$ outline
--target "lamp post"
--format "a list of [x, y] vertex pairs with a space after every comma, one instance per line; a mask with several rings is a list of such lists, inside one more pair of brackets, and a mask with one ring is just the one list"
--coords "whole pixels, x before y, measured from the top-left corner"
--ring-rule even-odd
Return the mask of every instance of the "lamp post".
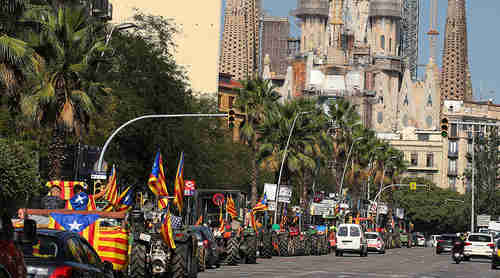
[[347, 167], [347, 165], [349, 161], [352, 151], [353, 148], [355, 143], [360, 140], [364, 138], [365, 137], [360, 137], [356, 138], [352, 141], [348, 154], [344, 167], [343, 174], [341, 180], [341, 182], [339, 192], [339, 196], [342, 196], [342, 192], [344, 179]]
[[[367, 182], [367, 200], [370, 200], [370, 177], [368, 177]], [[373, 159], [375, 155], [375, 152], [372, 152], [370, 155], [370, 163], [369, 161], [370, 169], [370, 173], [373, 167]], [[380, 150], [384, 148], [381, 147], [377, 147], [376, 150]]]
[[282, 173], [287, 154], [288, 149], [292, 134], [297, 120], [299, 116], [305, 114], [311, 113], [314, 111], [308, 111], [306, 112], [299, 112], [295, 117], [291, 127], [290, 130], [283, 156], [279, 174], [278, 181], [276, 188], [275, 197], [275, 204], [276, 202], [273, 224], [277, 224], [278, 204], [278, 200], [280, 189], [280, 185]]
[[[110, 31], [106, 36], [105, 45], [105, 47], [107, 47], [111, 39], [112, 35], [115, 30], [119, 30], [117, 31], [133, 28], [138, 28], [137, 24], [126, 22], [125, 23], [117, 24], [118, 25], [113, 25]], [[98, 71], [100, 63], [98, 63], [96, 67], [96, 72]], [[104, 51], [101, 52], [101, 57], [105, 56], [104, 55]]]

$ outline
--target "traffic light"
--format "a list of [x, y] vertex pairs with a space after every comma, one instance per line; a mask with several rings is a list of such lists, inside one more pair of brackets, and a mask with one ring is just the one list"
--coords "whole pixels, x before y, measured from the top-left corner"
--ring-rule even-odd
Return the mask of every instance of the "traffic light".
[[443, 118], [441, 121], [441, 133], [442, 137], [448, 137], [448, 120], [447, 118]]
[[95, 180], [94, 182], [93, 189], [93, 193], [94, 195], [100, 192], [105, 189], [105, 185], [103, 181], [101, 180]]
[[233, 127], [234, 129], [235, 123], [234, 125], [235, 118], [235, 114], [234, 110], [229, 110], [227, 117], [228, 124], [228, 128], [232, 129]]

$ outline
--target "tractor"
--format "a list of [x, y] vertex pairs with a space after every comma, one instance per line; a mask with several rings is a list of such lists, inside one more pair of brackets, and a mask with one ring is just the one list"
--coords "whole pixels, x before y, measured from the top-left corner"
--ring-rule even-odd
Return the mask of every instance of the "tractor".
[[[240, 263], [245, 263], [249, 264], [256, 263], [258, 246], [257, 233], [250, 227], [243, 225], [245, 223], [249, 223], [249, 219], [245, 219], [245, 214], [243, 211], [247, 202], [247, 194], [239, 190], [200, 189], [196, 192], [194, 200], [196, 210], [195, 215], [205, 220], [214, 229], [214, 235], [221, 250], [221, 259], [229, 265], [237, 265]], [[238, 217], [233, 219], [226, 210], [225, 203], [229, 196], [235, 201], [235, 208], [238, 213]], [[221, 216], [221, 211], [225, 226], [221, 226], [219, 220]]]

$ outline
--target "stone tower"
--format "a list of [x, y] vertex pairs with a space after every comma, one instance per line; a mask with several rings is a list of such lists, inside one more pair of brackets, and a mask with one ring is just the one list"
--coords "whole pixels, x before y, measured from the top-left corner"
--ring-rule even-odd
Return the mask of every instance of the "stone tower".
[[226, 0], [223, 37], [219, 71], [223, 73], [231, 74], [235, 80], [249, 79], [254, 78], [258, 71], [259, 43], [260, 34], [259, 30], [260, 8], [260, 0]]
[[296, 10], [292, 11], [291, 15], [295, 16], [301, 20], [301, 43], [300, 52], [303, 53], [313, 51], [319, 54], [325, 55], [328, 41], [328, 36], [326, 31], [327, 23], [329, 16], [329, 0], [298, 0], [298, 6]]
[[401, 58], [399, 51], [400, 45], [401, 0], [371, 0], [369, 8], [369, 32], [368, 36], [371, 47], [371, 54], [373, 58], [375, 73], [374, 79], [377, 102], [373, 106], [373, 122], [372, 126], [378, 131], [385, 132], [392, 132], [398, 129], [398, 124], [397, 120], [399, 110], [398, 101], [399, 86], [402, 73]]
[[442, 100], [472, 100], [472, 91], [468, 85], [470, 82], [470, 78], [468, 60], [468, 51], [465, 0], [448, 0], [448, 6], [444, 42], [441, 82], [441, 96]]

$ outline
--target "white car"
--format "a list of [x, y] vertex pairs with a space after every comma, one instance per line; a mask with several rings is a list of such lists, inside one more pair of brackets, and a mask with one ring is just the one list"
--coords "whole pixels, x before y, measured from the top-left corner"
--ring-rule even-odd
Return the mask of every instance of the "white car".
[[493, 239], [491, 235], [486, 233], [470, 233], [465, 242], [464, 253], [464, 260], [468, 260], [472, 257], [486, 257], [491, 258], [493, 253], [494, 243]]
[[437, 245], [437, 243], [440, 239], [440, 235], [431, 235], [431, 242], [433, 248], [434, 246], [434, 249]]
[[367, 245], [368, 251], [374, 251], [384, 255], [385, 252], [385, 244], [381, 237], [379, 233], [375, 232], [367, 232], [365, 234], [367, 241]]
[[345, 253], [358, 253], [362, 257], [368, 255], [368, 251], [366, 238], [359, 224], [342, 224], [338, 227], [336, 236], [337, 236], [336, 256], [341, 256]]
[[417, 246], [424, 247], [425, 247], [425, 237], [422, 235], [418, 235], [416, 236], [417, 242]]

